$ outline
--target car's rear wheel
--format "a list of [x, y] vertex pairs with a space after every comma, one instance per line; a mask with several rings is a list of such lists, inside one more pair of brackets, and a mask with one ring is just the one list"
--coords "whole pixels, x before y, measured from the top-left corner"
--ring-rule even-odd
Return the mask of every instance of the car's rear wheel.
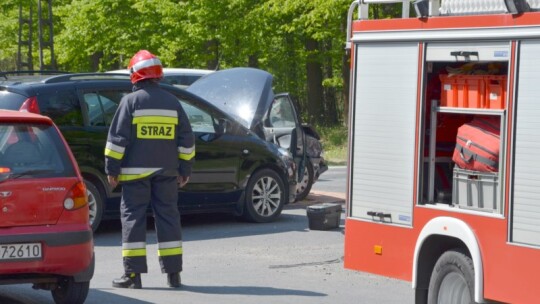
[[304, 173], [302, 178], [301, 181], [297, 184], [296, 191], [296, 201], [300, 201], [306, 198], [310, 192], [313, 184], [314, 176], [314, 171], [312, 163], [308, 160], [304, 169]]
[[102, 196], [100, 192], [96, 186], [92, 182], [85, 180], [87, 190], [89, 209], [89, 221], [93, 231], [96, 231], [99, 226], [101, 222], [103, 211], [103, 201]]
[[80, 304], [84, 303], [89, 291], [90, 282], [76, 282], [70, 277], [63, 277], [58, 283], [57, 287], [51, 291], [53, 298], [56, 304]]
[[260, 223], [273, 221], [280, 215], [286, 200], [286, 193], [284, 183], [279, 175], [274, 171], [270, 169], [263, 169], [256, 172], [251, 176], [246, 188], [245, 211], [244, 209], [243, 217], [247, 220]]

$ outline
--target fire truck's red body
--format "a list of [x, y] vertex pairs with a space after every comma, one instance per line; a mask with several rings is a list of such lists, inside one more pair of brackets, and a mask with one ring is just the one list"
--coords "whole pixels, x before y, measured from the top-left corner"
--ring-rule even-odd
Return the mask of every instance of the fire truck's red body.
[[[481, 302], [537, 303], [540, 283], [540, 10], [540, 2], [502, 1], [504, 11], [494, 11], [480, 7], [472, 0], [468, 11], [456, 13], [463, 1], [457, 4], [447, 3], [423, 12], [417, 7], [418, 18], [374, 20], [351, 20], [348, 41], [351, 52], [351, 88], [347, 214], [345, 234], [345, 267], [410, 281], [415, 289], [417, 303], [450, 303]], [[477, 145], [481, 151], [486, 130], [481, 128], [480, 139], [465, 139], [464, 126], [480, 120], [493, 122], [498, 148], [492, 160], [470, 150]], [[358, 6], [360, 18], [367, 18], [367, 4], [355, 1], [351, 7], [350, 16]], [[490, 170], [466, 165], [491, 161]]]

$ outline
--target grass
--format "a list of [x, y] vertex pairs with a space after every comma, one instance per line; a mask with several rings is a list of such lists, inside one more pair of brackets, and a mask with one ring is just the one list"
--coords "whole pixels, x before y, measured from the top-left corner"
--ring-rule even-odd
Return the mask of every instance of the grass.
[[324, 157], [329, 165], [346, 165], [347, 161], [347, 149], [348, 131], [345, 126], [335, 126], [333, 127], [318, 127], [316, 128], [321, 136], [321, 140], [325, 153]]

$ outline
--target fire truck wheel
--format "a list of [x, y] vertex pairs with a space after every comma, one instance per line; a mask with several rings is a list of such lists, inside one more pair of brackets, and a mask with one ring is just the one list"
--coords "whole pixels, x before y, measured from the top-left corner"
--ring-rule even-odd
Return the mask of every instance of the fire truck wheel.
[[474, 303], [474, 268], [471, 258], [460, 251], [450, 250], [441, 255], [434, 268], [430, 280], [428, 294], [428, 304], [444, 303], [447, 304]]
[[280, 215], [286, 199], [284, 184], [280, 176], [274, 171], [270, 169], [263, 169], [254, 173], [249, 180], [249, 181], [245, 190], [245, 207], [243, 217], [248, 221], [261, 223], [273, 221]]

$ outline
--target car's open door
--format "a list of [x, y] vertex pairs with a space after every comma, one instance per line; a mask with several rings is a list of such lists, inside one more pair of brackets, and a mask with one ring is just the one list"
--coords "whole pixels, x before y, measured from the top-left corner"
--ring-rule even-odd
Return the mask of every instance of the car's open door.
[[297, 175], [299, 179], [303, 176], [305, 168], [306, 157], [305, 144], [305, 135], [301, 124], [298, 118], [298, 114], [292, 100], [288, 94], [276, 94], [272, 103], [264, 120], [264, 127], [266, 140], [274, 142], [281, 147], [289, 150], [295, 161], [298, 170]]

